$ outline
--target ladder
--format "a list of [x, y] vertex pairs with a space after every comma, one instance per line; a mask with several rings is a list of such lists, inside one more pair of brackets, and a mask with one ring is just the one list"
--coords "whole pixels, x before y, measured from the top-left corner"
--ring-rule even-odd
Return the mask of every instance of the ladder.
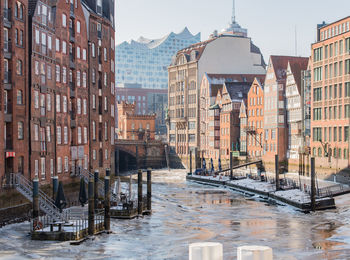
[[[61, 213], [52, 200], [52, 199], [39, 189], [39, 205], [40, 209], [50, 217], [51, 217], [53, 221], [66, 222], [70, 221], [69, 220], [69, 210], [65, 210]], [[20, 174], [14, 174], [13, 183], [14, 186], [19, 193], [20, 193], [30, 201], [33, 202], [33, 186], [31, 182], [22, 175]]]
[[[85, 183], [88, 184], [90, 178], [94, 179], [94, 174], [90, 173], [89, 171], [84, 169], [80, 169], [80, 176], [82, 176], [84, 180]], [[98, 179], [98, 192], [100, 196], [104, 196], [104, 183], [102, 180]], [[114, 202], [118, 202], [118, 196], [113, 191], [113, 186], [111, 183], [111, 201]]]

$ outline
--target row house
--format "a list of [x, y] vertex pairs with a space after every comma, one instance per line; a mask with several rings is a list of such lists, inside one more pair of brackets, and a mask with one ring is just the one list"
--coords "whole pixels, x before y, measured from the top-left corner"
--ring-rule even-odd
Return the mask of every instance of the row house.
[[29, 70], [27, 53], [28, 47], [28, 0], [23, 0], [19, 1], [15, 0], [2, 0], [0, 3], [0, 64], [0, 157], [0, 181], [3, 181], [5, 177], [14, 172], [24, 173], [28, 173], [29, 161], [29, 156], [27, 151], [22, 148], [28, 146], [28, 137], [30, 133], [28, 130], [28, 123], [29, 99], [27, 90], [28, 80], [28, 70]]
[[279, 162], [287, 162], [288, 136], [288, 131], [286, 107], [286, 91], [287, 71], [288, 65], [293, 66], [296, 64], [306, 64], [309, 58], [286, 56], [271, 56], [269, 62], [266, 76], [264, 84], [264, 127], [263, 158], [266, 164], [272, 164], [274, 161], [275, 155], [279, 155]]
[[103, 172], [107, 168], [114, 168], [114, 151], [113, 151], [115, 135], [115, 64], [114, 59], [115, 55], [114, 20], [114, 0], [98, 1], [85, 0], [83, 5], [88, 35], [88, 53], [89, 75], [89, 108], [88, 119], [90, 123], [89, 133], [90, 139], [90, 149], [89, 169], [97, 169]]
[[305, 105], [304, 98], [304, 91], [302, 83], [302, 73], [307, 70], [309, 59], [304, 58], [300, 63], [292, 63], [288, 62], [287, 70], [286, 72], [287, 76], [286, 83], [286, 107], [287, 117], [288, 137], [287, 158], [290, 165], [299, 163], [299, 155], [305, 151], [305, 133], [303, 129], [303, 121], [306, 119], [303, 115], [303, 109]]
[[350, 115], [350, 16], [329, 24], [324, 24], [318, 25], [317, 32], [317, 41], [312, 45], [311, 66], [311, 81], [312, 89], [311, 93], [312, 97], [311, 107], [312, 111], [311, 116], [311, 153], [316, 159], [316, 165], [320, 172], [328, 173], [332, 173], [347, 169], [350, 165], [349, 153], [350, 141], [349, 137]]
[[255, 78], [249, 89], [246, 100], [242, 100], [240, 108], [240, 112], [239, 116], [240, 120], [240, 129], [241, 133], [240, 144], [241, 148], [240, 150], [240, 154], [249, 158], [261, 158], [263, 154], [263, 150], [264, 118], [264, 89], [262, 84], [259, 79]]
[[199, 126], [200, 128], [200, 149], [202, 153], [205, 158], [210, 158], [209, 149], [210, 151], [209, 142], [209, 115], [210, 111], [209, 108], [215, 104], [218, 92], [222, 90], [225, 83], [236, 82], [253, 82], [254, 78], [257, 77], [263, 79], [265, 74], [260, 75], [248, 74], [209, 74], [205, 73], [201, 82], [200, 89], [200, 103], [199, 101], [200, 109], [200, 115], [201, 121]]

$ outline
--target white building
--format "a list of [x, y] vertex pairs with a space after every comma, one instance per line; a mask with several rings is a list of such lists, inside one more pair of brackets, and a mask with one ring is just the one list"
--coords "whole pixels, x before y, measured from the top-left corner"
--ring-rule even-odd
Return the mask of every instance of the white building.
[[180, 50], [190, 45], [200, 41], [200, 33], [192, 35], [186, 27], [183, 31], [178, 34], [172, 32], [160, 39], [153, 40], [140, 37], [138, 41], [124, 42], [116, 46], [116, 84], [133, 84], [137, 83], [142, 85], [142, 88], [159, 89], [168, 89], [168, 73], [167, 68], [171, 62], [171, 58]]

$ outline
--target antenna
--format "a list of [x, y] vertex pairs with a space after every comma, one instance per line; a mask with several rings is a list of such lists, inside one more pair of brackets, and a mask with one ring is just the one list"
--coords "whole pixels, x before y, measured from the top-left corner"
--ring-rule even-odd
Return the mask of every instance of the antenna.
[[234, 24], [236, 20], [235, 11], [235, 0], [233, 0], [233, 4], [232, 15], [232, 24]]
[[297, 27], [295, 24], [295, 56], [297, 56]]

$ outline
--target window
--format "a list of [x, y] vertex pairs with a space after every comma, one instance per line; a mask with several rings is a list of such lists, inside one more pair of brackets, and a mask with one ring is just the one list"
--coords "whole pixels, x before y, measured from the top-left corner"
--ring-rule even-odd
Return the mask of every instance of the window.
[[104, 61], [107, 62], [107, 50], [108, 49], [104, 48]]
[[23, 92], [21, 90], [17, 90], [17, 105], [23, 105]]
[[36, 89], [34, 92], [34, 105], [35, 109], [38, 109], [39, 107], [39, 93]]
[[61, 112], [61, 100], [60, 95], [56, 95], [56, 112], [59, 113]]
[[48, 35], [47, 37], [48, 41], [48, 49], [51, 50], [52, 50], [52, 37]]
[[60, 66], [58, 65], [56, 65], [56, 82], [60, 82]]
[[88, 134], [87, 127], [84, 127], [84, 144], [87, 144], [88, 142]]
[[62, 41], [62, 52], [65, 54], [67, 54], [67, 45], [66, 41]]
[[67, 26], [67, 16], [64, 14], [62, 14], [62, 26], [65, 27]]
[[41, 166], [41, 175], [42, 179], [45, 179], [45, 171], [46, 173], [45, 168], [46, 170], [45, 162], [45, 158], [40, 158]]
[[40, 32], [37, 28], [35, 31], [35, 42], [36, 44], [40, 44]]
[[96, 96], [94, 95], [92, 95], [92, 108], [95, 109], [96, 109]]
[[80, 116], [81, 112], [81, 100], [79, 97], [77, 100], [77, 114], [79, 114]]
[[50, 81], [52, 78], [52, 70], [51, 65], [47, 65], [47, 77]]
[[96, 81], [96, 73], [95, 69], [92, 69], [92, 83], [95, 83]]
[[77, 50], [77, 58], [80, 59], [81, 57], [80, 48], [78, 45]]
[[80, 33], [81, 31], [81, 25], [80, 21], [77, 21], [77, 33]]
[[61, 144], [62, 143], [61, 134], [62, 134], [61, 131], [61, 126], [57, 126], [57, 134], [56, 132], [57, 138], [57, 144]]
[[62, 159], [63, 158], [59, 157], [57, 159], [57, 173], [62, 173]]
[[62, 106], [63, 113], [67, 113], [67, 109], [68, 105], [67, 98], [66, 96], [62, 96], [62, 104], [63, 108]]
[[49, 94], [48, 93], [46, 97], [47, 107], [47, 111], [51, 111], [51, 95]]
[[108, 111], [108, 104], [107, 97], [104, 97], [104, 110], [107, 111]]
[[106, 121], [104, 124], [104, 132], [105, 140], [108, 140], [108, 124]]
[[68, 127], [66, 126], [64, 126], [64, 144], [68, 144]]
[[69, 170], [69, 160], [67, 156], [65, 156], [64, 159], [64, 172], [68, 172]]
[[77, 86], [80, 87], [81, 85], [81, 73], [79, 69], [77, 72], [76, 78], [77, 80]]
[[46, 126], [46, 130], [47, 140], [49, 142], [51, 142], [51, 127], [50, 126]]
[[39, 162], [40, 161], [36, 160], [34, 162], [34, 169], [35, 175], [37, 178], [39, 171]]
[[83, 72], [83, 87], [86, 88], [87, 86], [87, 80], [86, 75], [87, 77], [86, 72]]
[[108, 83], [108, 79], [107, 72], [105, 72], [104, 75], [104, 86], [107, 87]]
[[82, 134], [81, 127], [78, 127], [78, 144], [81, 144], [82, 142]]
[[91, 53], [92, 57], [95, 57], [96, 56], [95, 49], [95, 45], [96, 44], [92, 43], [91, 48]]
[[56, 52], [59, 52], [60, 50], [60, 41], [57, 37], [56, 39]]
[[67, 71], [66, 67], [62, 67], [62, 71], [63, 83], [66, 84], [67, 82]]
[[19, 58], [16, 63], [16, 71], [17, 75], [22, 75], [23, 71], [22, 64], [22, 62]]
[[83, 99], [83, 115], [86, 115], [87, 113], [87, 100], [85, 99]]
[[96, 140], [96, 124], [94, 120], [92, 123], [92, 139], [95, 140]]
[[86, 61], [87, 59], [87, 53], [86, 49], [83, 49], [83, 60]]
[[19, 140], [23, 140], [24, 138], [24, 133], [23, 129], [24, 125], [23, 122], [18, 122], [18, 138]]

